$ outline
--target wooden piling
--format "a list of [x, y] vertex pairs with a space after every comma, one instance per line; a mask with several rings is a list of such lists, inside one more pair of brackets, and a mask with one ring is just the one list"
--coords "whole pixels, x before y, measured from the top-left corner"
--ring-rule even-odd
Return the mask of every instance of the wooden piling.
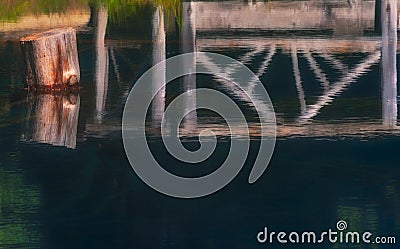
[[29, 89], [48, 90], [59, 90], [66, 89], [72, 86], [76, 86], [80, 79], [80, 71], [78, 57], [76, 36], [76, 32], [74, 28], [62, 28], [60, 29], [55, 29], [21, 38], [20, 41], [25, 63], [25, 81], [27, 84]]

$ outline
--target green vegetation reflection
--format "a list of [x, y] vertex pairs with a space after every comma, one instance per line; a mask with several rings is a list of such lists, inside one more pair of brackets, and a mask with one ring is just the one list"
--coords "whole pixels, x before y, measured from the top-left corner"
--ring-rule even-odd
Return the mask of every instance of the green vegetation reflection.
[[114, 22], [120, 22], [124, 20], [124, 18], [140, 10], [141, 7], [145, 5], [162, 6], [166, 12], [171, 14], [176, 18], [180, 17], [181, 7], [180, 9], [181, 0], [17, 0], [13, 1], [5, 0], [0, 0], [0, 21], [15, 22], [22, 16], [27, 15], [37, 15], [55, 13], [62, 13], [68, 10], [79, 10], [86, 9], [89, 5], [92, 9], [101, 6], [106, 7], [109, 13], [109, 18]]
[[27, 248], [41, 240], [36, 227], [40, 224], [31, 223], [30, 217], [36, 214], [40, 203], [39, 191], [37, 187], [27, 184], [21, 171], [16, 168], [18, 168], [18, 164], [22, 156], [20, 152], [8, 152], [0, 154], [2, 161], [0, 161], [0, 244], [0, 248], [16, 248], [17, 246], [20, 248]]

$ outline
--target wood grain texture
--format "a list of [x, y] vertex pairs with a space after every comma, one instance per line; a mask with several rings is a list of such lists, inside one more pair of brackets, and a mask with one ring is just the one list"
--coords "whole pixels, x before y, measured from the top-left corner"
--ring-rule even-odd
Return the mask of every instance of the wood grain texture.
[[30, 89], [41, 89], [45, 88], [56, 89], [64, 89], [77, 84], [80, 79], [80, 71], [78, 57], [76, 36], [76, 32], [74, 28], [63, 28], [61, 29], [55, 29], [21, 38], [20, 42], [24, 57], [25, 65], [25, 81]]
[[24, 127], [24, 131], [21, 138], [23, 141], [30, 142], [50, 144], [56, 146], [64, 146], [68, 148], [75, 149], [76, 145], [77, 130], [78, 124], [80, 104], [80, 95], [77, 93], [71, 93], [57, 92], [55, 93], [33, 93], [28, 95], [28, 107], [26, 119], [27, 121]]

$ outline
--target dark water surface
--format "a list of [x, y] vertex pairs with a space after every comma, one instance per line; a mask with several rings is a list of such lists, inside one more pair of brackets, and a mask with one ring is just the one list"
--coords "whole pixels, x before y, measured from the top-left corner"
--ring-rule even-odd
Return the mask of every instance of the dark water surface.
[[[282, 245], [277, 242], [258, 244], [256, 234], [267, 226], [270, 231], [324, 231], [335, 228], [338, 220], [346, 220], [349, 231], [370, 231], [374, 236], [397, 236], [400, 241], [400, 173], [398, 153], [400, 142], [397, 106], [397, 30], [393, 23], [398, 13], [394, 11], [382, 17], [382, 36], [375, 24], [375, 1], [272, 1], [255, 3], [235, 2], [205, 2], [183, 3], [181, 16], [177, 19], [155, 7], [143, 6], [121, 20], [114, 19], [106, 9], [95, 8], [57, 14], [45, 22], [57, 25], [71, 25], [76, 26], [81, 74], [81, 91], [67, 95], [45, 94], [27, 94], [22, 79], [22, 56], [18, 41], [21, 36], [47, 28], [34, 17], [27, 23], [12, 22], [0, 26], [0, 248], [315, 248], [397, 248], [397, 245], [323, 243], [315, 245], [310, 244]], [[247, 180], [261, 142], [256, 118], [248, 103], [219, 78], [200, 76], [171, 83], [164, 97], [156, 99], [154, 105], [167, 105], [184, 90], [197, 87], [210, 87], [227, 93], [246, 110], [252, 138], [248, 160], [238, 176], [222, 190], [207, 197], [185, 200], [165, 196], [148, 187], [134, 173], [125, 155], [121, 133], [121, 118], [126, 99], [136, 80], [155, 63], [175, 55], [195, 51], [219, 52], [241, 61], [259, 76], [272, 99], [278, 123], [276, 149], [267, 170], [255, 184], [249, 185]], [[158, 115], [149, 116], [147, 134], [153, 154], [169, 171], [188, 176], [204, 175], [217, 169], [229, 150], [229, 131], [224, 120], [214, 113], [199, 111], [182, 123], [181, 139], [186, 148], [198, 149], [197, 133], [204, 128], [214, 129], [218, 138], [218, 146], [213, 156], [199, 167], [184, 166], [169, 156], [154, 125]]]

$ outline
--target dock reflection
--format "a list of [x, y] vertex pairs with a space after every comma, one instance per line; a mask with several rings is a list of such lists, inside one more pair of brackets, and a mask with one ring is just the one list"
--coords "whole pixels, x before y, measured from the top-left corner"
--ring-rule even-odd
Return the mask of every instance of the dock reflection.
[[[232, 57], [247, 65], [261, 80], [273, 98], [278, 121], [277, 136], [283, 138], [296, 136], [313, 137], [327, 136], [332, 137], [352, 136], [361, 137], [382, 134], [400, 134], [397, 124], [397, 80], [396, 61], [397, 49], [398, 3], [394, 0], [383, 0], [381, 6], [381, 11], [379, 15], [373, 10], [373, 2], [356, 1], [351, 5], [333, 5], [328, 3], [318, 4], [301, 1], [294, 3], [251, 3], [183, 2], [178, 28], [173, 32], [167, 28], [167, 12], [161, 7], [155, 7], [151, 13], [151, 58], [149, 66], [153, 66], [169, 57], [170, 52], [181, 54], [197, 51], [218, 52]], [[108, 87], [108, 58], [107, 51], [104, 47], [104, 36], [95, 29], [96, 34], [102, 41], [96, 43], [96, 111], [100, 126], [94, 130], [102, 134], [121, 130], [118, 124], [120, 120], [102, 123], [101, 113], [105, 112], [105, 100], [116, 96], [107, 96], [107, 87], [113, 88], [112, 81]], [[251, 107], [250, 101], [263, 102], [255, 96], [251, 96], [251, 100], [225, 82], [215, 77], [210, 83], [193, 74], [182, 77], [180, 92], [192, 91], [180, 103], [179, 113], [185, 113], [189, 110], [196, 110], [196, 95], [194, 89], [210, 85], [225, 92], [235, 100]], [[177, 93], [161, 86], [168, 68], [159, 68], [158, 72], [153, 72], [151, 90], [153, 94], [157, 91], [150, 110], [150, 120], [146, 124], [150, 135], [158, 136], [165, 109]], [[213, 129], [218, 137], [230, 135], [224, 122], [220, 119], [203, 112], [192, 111], [187, 114], [180, 125], [180, 136], [197, 136], [202, 129]], [[373, 112], [352, 100], [365, 101], [360, 98], [366, 91], [367, 86], [360, 90], [359, 85], [380, 85], [382, 91], [368, 96], [366, 106], [373, 106]], [[193, 68], [199, 65], [219, 71], [208, 57], [199, 57], [182, 63]], [[257, 122], [250, 121], [249, 126], [251, 136], [257, 138], [262, 135]], [[382, 37], [372, 33], [376, 17], [380, 19]], [[119, 43], [111, 37], [107, 37], [107, 45], [110, 50]], [[219, 72], [235, 75], [235, 68], [220, 68]], [[277, 70], [277, 64], [287, 75], [280, 77], [272, 71]], [[279, 18], [276, 13], [283, 17], [299, 8], [303, 10], [285, 18]], [[251, 92], [255, 85], [251, 80], [246, 90]], [[178, 37], [179, 48], [170, 49], [176, 42]], [[232, 14], [225, 18], [221, 18], [228, 11]], [[282, 110], [281, 106], [290, 105], [289, 109]], [[280, 96], [290, 96], [290, 99], [283, 100]], [[311, 31], [309, 35], [297, 31]], [[132, 48], [123, 48], [126, 53]], [[380, 74], [380, 83], [375, 79]], [[121, 64], [117, 57], [115, 64]], [[380, 63], [381, 67], [380, 73], [377, 68]], [[127, 96], [117, 96], [123, 100]], [[267, 30], [276, 32], [271, 35]], [[166, 120], [167, 129], [170, 121]], [[348, 112], [347, 116], [341, 113]]]
[[382, 3], [382, 50], [381, 73], [382, 97], [382, 115], [383, 125], [389, 128], [395, 128], [397, 125], [397, 75], [396, 61], [397, 51], [397, 30], [398, 10], [397, 8], [398, 0], [384, 0]]
[[101, 123], [103, 118], [108, 88], [108, 82], [109, 78], [108, 74], [109, 68], [109, 59], [108, 50], [104, 43], [105, 39], [107, 25], [108, 13], [106, 8], [102, 7], [98, 7], [93, 13], [95, 30], [94, 31], [95, 57], [95, 72], [96, 96], [96, 107], [95, 118], [98, 123]]
[[[161, 123], [165, 107], [166, 89], [163, 85], [166, 79], [166, 69], [164, 64], [161, 64], [161, 66], [152, 71], [152, 94], [155, 94], [152, 104], [152, 125], [155, 129], [161, 127]], [[157, 8], [153, 15], [152, 24], [152, 64], [153, 66], [165, 60], [166, 58], [166, 37], [164, 23], [164, 13], [162, 7], [157, 7]]]

